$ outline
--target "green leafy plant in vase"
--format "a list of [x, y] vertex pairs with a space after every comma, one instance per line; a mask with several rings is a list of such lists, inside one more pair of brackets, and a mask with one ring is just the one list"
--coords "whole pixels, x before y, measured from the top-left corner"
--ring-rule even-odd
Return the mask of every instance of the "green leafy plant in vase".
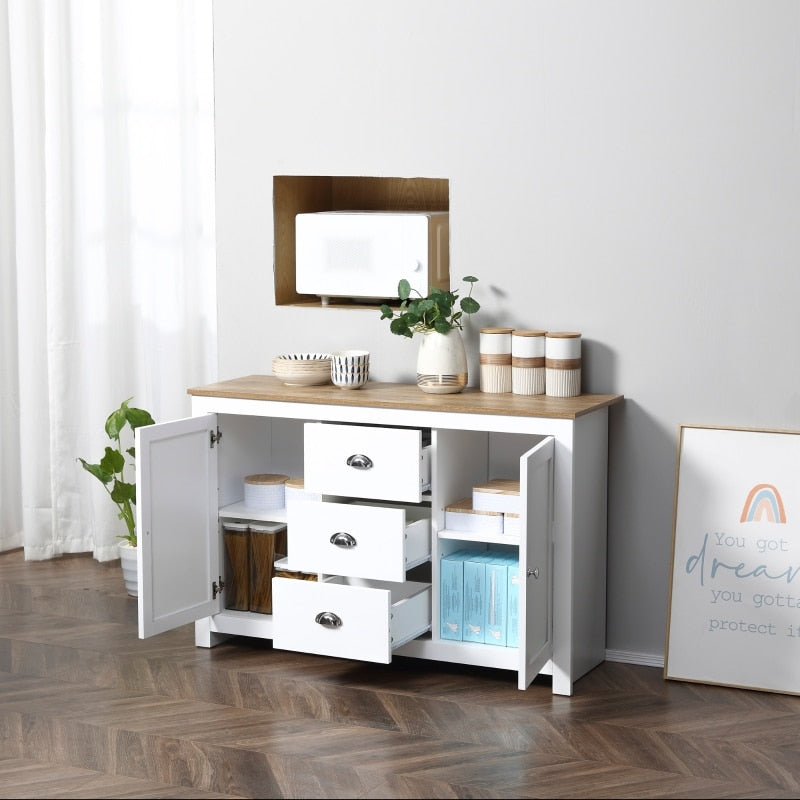
[[381, 319], [390, 319], [390, 331], [394, 334], [410, 338], [416, 333], [435, 331], [441, 334], [446, 334], [453, 329], [462, 329], [462, 315], [476, 313], [480, 308], [480, 304], [472, 296], [473, 286], [479, 280], [472, 276], [465, 276], [462, 280], [469, 285], [469, 292], [467, 296], [460, 298], [458, 292], [432, 287], [426, 298], [417, 292], [418, 297], [411, 297], [412, 291], [410, 284], [405, 278], [398, 282], [398, 295], [401, 302], [399, 309], [394, 309], [386, 304], [381, 305]]
[[137, 546], [135, 510], [136, 498], [135, 473], [130, 481], [126, 480], [125, 471], [134, 469], [135, 449], [133, 445], [123, 449], [122, 435], [127, 425], [130, 429], [131, 437], [137, 427], [155, 424], [149, 411], [129, 406], [130, 397], [109, 415], [105, 423], [105, 432], [116, 446], [106, 446], [104, 455], [99, 463], [93, 464], [82, 458], [78, 458], [85, 470], [96, 477], [101, 483], [118, 510], [118, 516], [125, 524], [127, 532], [117, 537], [124, 540], [133, 547]]
[[422, 335], [417, 362], [417, 384], [421, 390], [431, 393], [458, 393], [466, 387], [468, 378], [466, 354], [460, 332], [463, 327], [463, 316], [476, 313], [481, 306], [471, 295], [478, 278], [466, 275], [462, 280], [469, 285], [469, 293], [461, 298], [457, 291], [431, 287], [426, 298], [416, 292], [417, 296], [412, 298], [412, 290], [408, 281], [404, 279], [398, 283], [399, 308], [395, 309], [386, 304], [381, 305], [381, 319], [390, 319], [390, 331], [395, 335], [411, 338], [416, 334]]

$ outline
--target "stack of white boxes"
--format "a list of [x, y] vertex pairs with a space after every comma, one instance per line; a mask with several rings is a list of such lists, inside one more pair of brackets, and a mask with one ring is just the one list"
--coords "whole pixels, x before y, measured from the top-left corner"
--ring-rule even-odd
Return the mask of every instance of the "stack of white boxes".
[[521, 507], [519, 481], [502, 478], [494, 478], [486, 483], [473, 487], [472, 496], [448, 505], [445, 510], [445, 528], [449, 530], [490, 535], [519, 535], [519, 516]]

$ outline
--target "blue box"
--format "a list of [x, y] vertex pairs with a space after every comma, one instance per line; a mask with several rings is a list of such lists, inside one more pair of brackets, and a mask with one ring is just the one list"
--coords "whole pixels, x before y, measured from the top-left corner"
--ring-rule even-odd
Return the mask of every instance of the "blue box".
[[507, 647], [518, 647], [519, 643], [519, 557], [508, 556], [508, 583], [507, 602], [508, 606], [507, 621]]
[[462, 549], [441, 558], [440, 563], [440, 638], [461, 641], [463, 634], [464, 558], [466, 554]]
[[492, 552], [486, 564], [486, 592], [485, 643], [500, 646], [507, 646], [507, 630], [508, 566], [503, 555]]
[[485, 639], [486, 569], [486, 553], [476, 552], [466, 557], [464, 564], [464, 617], [463, 640], [473, 642], [484, 643]]

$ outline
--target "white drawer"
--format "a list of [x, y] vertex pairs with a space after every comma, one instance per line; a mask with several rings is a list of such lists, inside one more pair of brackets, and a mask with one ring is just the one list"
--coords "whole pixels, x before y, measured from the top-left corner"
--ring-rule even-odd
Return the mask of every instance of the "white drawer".
[[392, 650], [429, 630], [431, 625], [431, 597], [430, 584], [410, 582], [401, 584], [372, 581], [337, 576], [321, 582], [314, 582], [280, 578], [273, 578], [273, 644], [276, 648], [365, 661], [390, 663]]
[[420, 502], [422, 493], [430, 487], [430, 447], [422, 448], [422, 435], [421, 430], [321, 423], [306, 423], [304, 435], [304, 478], [306, 490], [327, 494], [415, 503]]
[[405, 581], [407, 570], [431, 559], [429, 509], [376, 506], [363, 504], [324, 502], [303, 502], [291, 505], [288, 518], [289, 554], [289, 570], [368, 578], [397, 582]]

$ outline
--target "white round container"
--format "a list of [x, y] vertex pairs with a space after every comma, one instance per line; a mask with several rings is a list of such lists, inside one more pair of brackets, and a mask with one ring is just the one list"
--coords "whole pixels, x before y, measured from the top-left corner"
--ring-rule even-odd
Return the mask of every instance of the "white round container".
[[246, 506], [259, 510], [273, 510], [285, 508], [285, 483], [290, 476], [279, 474], [255, 474], [244, 477], [244, 501]]
[[511, 369], [512, 355], [511, 350], [512, 328], [482, 328], [480, 332], [480, 388], [482, 392], [491, 393], [499, 393], [510, 392], [512, 387], [512, 373]]
[[514, 330], [511, 337], [512, 359], [512, 392], [521, 395], [540, 395], [545, 393], [546, 385], [545, 351], [546, 339], [546, 332], [542, 330]]
[[572, 397], [581, 394], [581, 334], [576, 332], [547, 332], [545, 339], [546, 395], [556, 397]]
[[285, 495], [287, 508], [291, 502], [298, 501], [321, 501], [322, 497], [322, 493], [306, 491], [304, 487], [304, 479], [300, 477], [295, 477], [286, 481], [285, 486]]

